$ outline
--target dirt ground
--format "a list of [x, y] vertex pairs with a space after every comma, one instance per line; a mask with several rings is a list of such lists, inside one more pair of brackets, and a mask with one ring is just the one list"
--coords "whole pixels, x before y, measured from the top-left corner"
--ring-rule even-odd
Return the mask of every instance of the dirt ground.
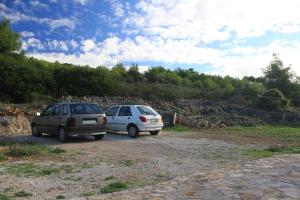
[[[163, 132], [157, 136], [151, 136], [147, 134], [142, 134], [138, 139], [131, 139], [125, 134], [107, 134], [102, 141], [95, 141], [93, 137], [87, 138], [75, 138], [64, 144], [59, 143], [55, 138], [48, 136], [44, 136], [40, 138], [34, 138], [28, 135], [24, 136], [18, 136], [14, 139], [22, 141], [31, 141], [35, 143], [53, 146], [66, 150], [66, 153], [52, 157], [36, 157], [21, 161], [5, 161], [0, 164], [0, 193], [10, 196], [19, 191], [26, 191], [29, 195], [25, 199], [53, 199], [66, 198], [64, 199], [80, 198], [87, 199], [103, 195], [101, 189], [111, 183], [120, 182], [126, 183], [129, 189], [134, 189], [152, 185], [156, 185], [176, 179], [193, 176], [198, 173], [205, 172], [211, 172], [224, 169], [241, 164], [250, 159], [242, 155], [242, 150], [248, 146], [244, 144], [242, 145], [241, 140], [236, 141], [228, 139], [211, 137], [204, 134], [186, 133], [188, 134], [180, 134], [169, 132]], [[32, 163], [34, 167], [57, 169], [49, 175], [39, 176], [21, 174], [17, 174], [14, 170], [16, 167], [25, 166]]]

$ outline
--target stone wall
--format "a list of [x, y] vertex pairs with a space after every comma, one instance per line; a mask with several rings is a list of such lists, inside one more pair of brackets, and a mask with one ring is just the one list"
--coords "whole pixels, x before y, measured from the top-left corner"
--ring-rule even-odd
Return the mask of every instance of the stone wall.
[[[269, 112], [255, 109], [248, 107], [235, 104], [229, 104], [225, 102], [217, 102], [201, 99], [178, 99], [171, 101], [162, 101], [158, 100], [154, 101], [150, 101], [132, 97], [98, 97], [94, 96], [88, 97], [73, 97], [67, 96], [58, 101], [80, 101], [97, 103], [105, 110], [111, 106], [121, 104], [135, 104], [150, 105], [155, 109], [163, 116], [164, 122], [168, 125], [172, 124], [174, 113], [177, 113], [176, 123], [195, 128], [219, 128], [238, 125], [243, 126], [250, 126], [263, 123], [280, 124], [291, 124], [300, 125], [300, 112]], [[36, 104], [24, 105], [14, 105], [0, 104], [0, 135], [28, 134], [31, 132], [30, 123], [36, 112], [41, 112], [47, 105]]]

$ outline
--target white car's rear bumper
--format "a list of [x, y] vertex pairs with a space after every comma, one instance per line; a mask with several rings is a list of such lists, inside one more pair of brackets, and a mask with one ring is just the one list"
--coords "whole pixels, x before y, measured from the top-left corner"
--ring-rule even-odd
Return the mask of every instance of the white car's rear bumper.
[[163, 127], [163, 123], [159, 123], [159, 124], [143, 125], [139, 125], [138, 127], [140, 132], [141, 130], [141, 132], [154, 131], [161, 130]]

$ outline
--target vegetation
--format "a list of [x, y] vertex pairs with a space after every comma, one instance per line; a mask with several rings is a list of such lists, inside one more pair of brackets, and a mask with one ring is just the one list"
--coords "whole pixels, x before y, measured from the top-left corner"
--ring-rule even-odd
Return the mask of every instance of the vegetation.
[[175, 126], [166, 127], [162, 130], [166, 131], [180, 133], [190, 131], [192, 131], [192, 129], [188, 127], [180, 125], [173, 125]]
[[37, 177], [46, 176], [60, 172], [60, 169], [56, 167], [40, 165], [29, 163], [15, 163], [17, 164], [12, 164], [6, 167], [8, 168], [6, 169], [8, 173], [13, 174], [17, 176], [32, 176]]
[[32, 156], [37, 155], [50, 155], [63, 153], [66, 151], [65, 150], [55, 147], [55, 148], [44, 145], [23, 143], [17, 143], [3, 142], [3, 140], [0, 144], [0, 161], [2, 161], [8, 158], [9, 157], [20, 158]]
[[243, 100], [241, 103], [269, 110], [279, 110], [286, 109], [291, 103], [296, 106], [300, 106], [300, 89], [299, 78], [294, 75], [289, 67], [285, 67], [276, 53], [264, 72], [264, 77], [255, 78], [253, 77], [245, 77], [242, 79], [234, 78], [227, 76], [225, 77], [200, 74], [192, 69], [179, 69], [172, 70], [166, 69], [161, 66], [155, 67], [144, 73], [140, 73], [138, 65], [133, 65], [128, 69], [120, 63], [110, 69], [104, 66], [99, 66], [96, 68], [56, 62], [52, 63], [42, 60], [26, 57], [24, 52], [20, 50], [21, 44], [19, 34], [12, 31], [7, 20], [3, 20], [0, 24], [0, 88], [1, 92], [0, 97], [0, 101], [7, 102], [18, 103], [44, 101], [52, 101], [64, 95], [81, 96], [93, 95], [98, 96], [133, 96], [148, 99], [200, 98], [204, 98], [216, 100], [229, 100], [236, 97]]
[[20, 192], [16, 192], [14, 195], [14, 197], [28, 197], [32, 196], [32, 194], [25, 191], [18, 191]]
[[300, 152], [300, 147], [268, 147], [270, 148], [262, 149], [253, 149], [253, 148], [245, 150], [244, 153], [244, 155], [250, 156], [250, 157], [259, 159], [257, 158], [269, 157], [274, 155], [283, 154], [299, 154]]
[[128, 189], [128, 187], [127, 183], [121, 182], [120, 181], [118, 182], [111, 183], [106, 186], [102, 188], [101, 188], [100, 192], [103, 193], [111, 193], [119, 191]]

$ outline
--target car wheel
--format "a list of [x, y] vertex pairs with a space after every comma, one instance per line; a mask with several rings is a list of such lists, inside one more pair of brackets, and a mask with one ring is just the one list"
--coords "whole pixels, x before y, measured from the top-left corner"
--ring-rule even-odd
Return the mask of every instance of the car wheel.
[[127, 130], [128, 130], [128, 133], [129, 137], [134, 138], [138, 137], [139, 133], [139, 131], [137, 127], [133, 125], [130, 125]]
[[61, 143], [62, 142], [66, 142], [67, 138], [65, 131], [63, 128], [60, 128], [58, 132], [58, 137]]
[[103, 139], [104, 135], [105, 134], [100, 134], [102, 135], [94, 135], [94, 136], [96, 140], [100, 140]]
[[158, 130], [156, 131], [149, 131], [151, 135], [158, 135], [160, 131]]
[[36, 125], [32, 125], [31, 129], [32, 127], [32, 136], [36, 137], [40, 137], [41, 136], [41, 132], [40, 134]]

